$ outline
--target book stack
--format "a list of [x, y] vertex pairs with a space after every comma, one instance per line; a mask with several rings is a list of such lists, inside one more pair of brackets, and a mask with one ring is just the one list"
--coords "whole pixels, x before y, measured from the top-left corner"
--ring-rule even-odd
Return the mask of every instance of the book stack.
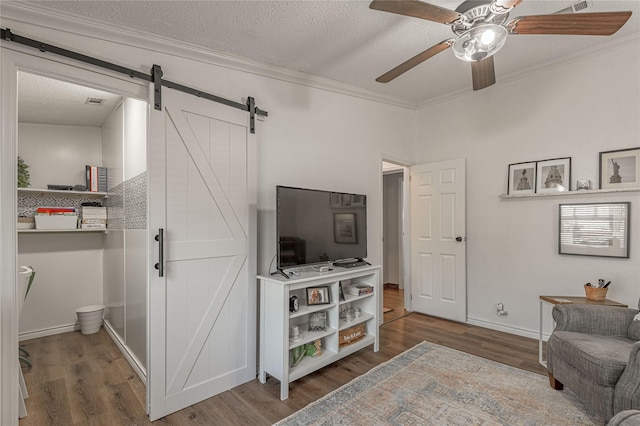
[[364, 284], [353, 284], [353, 285], [346, 287], [344, 290], [346, 293], [357, 296], [362, 295], [373, 293], [374, 289], [373, 286], [368, 285]]
[[81, 206], [81, 229], [106, 229], [107, 225], [107, 212], [106, 207], [99, 207]]
[[107, 192], [107, 168], [95, 166], [85, 165], [86, 173], [86, 183], [87, 191], [96, 192]]

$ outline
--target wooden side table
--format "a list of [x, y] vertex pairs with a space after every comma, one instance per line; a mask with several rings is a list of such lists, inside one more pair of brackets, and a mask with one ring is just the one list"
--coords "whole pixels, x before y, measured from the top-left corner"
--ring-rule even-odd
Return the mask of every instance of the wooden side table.
[[601, 306], [610, 306], [628, 308], [628, 305], [607, 299], [599, 301], [590, 300], [583, 296], [553, 296], [539, 295], [540, 302], [539, 313], [539, 363], [546, 368], [548, 363], [543, 358], [543, 302], [551, 305], [564, 304], [598, 305]]

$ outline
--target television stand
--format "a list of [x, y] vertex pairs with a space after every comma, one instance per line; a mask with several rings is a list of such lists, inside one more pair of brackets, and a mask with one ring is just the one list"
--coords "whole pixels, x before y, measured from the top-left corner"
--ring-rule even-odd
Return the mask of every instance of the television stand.
[[354, 259], [349, 259], [341, 260], [333, 262], [333, 265], [337, 267], [352, 268], [354, 267], [367, 266], [371, 264], [367, 262], [362, 258], [356, 258]]

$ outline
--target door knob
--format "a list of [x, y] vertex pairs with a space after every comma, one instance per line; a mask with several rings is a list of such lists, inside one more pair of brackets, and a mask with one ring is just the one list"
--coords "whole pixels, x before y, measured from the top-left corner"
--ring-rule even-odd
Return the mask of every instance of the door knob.
[[457, 237], [454, 239], [458, 242], [462, 242], [463, 241], [463, 237], [458, 236], [459, 237]]

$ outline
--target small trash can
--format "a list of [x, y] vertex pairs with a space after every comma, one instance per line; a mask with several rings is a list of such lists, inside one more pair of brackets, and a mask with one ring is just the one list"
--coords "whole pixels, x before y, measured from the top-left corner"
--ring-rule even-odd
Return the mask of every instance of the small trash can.
[[102, 324], [102, 320], [103, 314], [105, 307], [104, 305], [91, 305], [76, 309], [76, 313], [80, 324], [81, 334], [91, 334], [96, 333], [99, 331]]

